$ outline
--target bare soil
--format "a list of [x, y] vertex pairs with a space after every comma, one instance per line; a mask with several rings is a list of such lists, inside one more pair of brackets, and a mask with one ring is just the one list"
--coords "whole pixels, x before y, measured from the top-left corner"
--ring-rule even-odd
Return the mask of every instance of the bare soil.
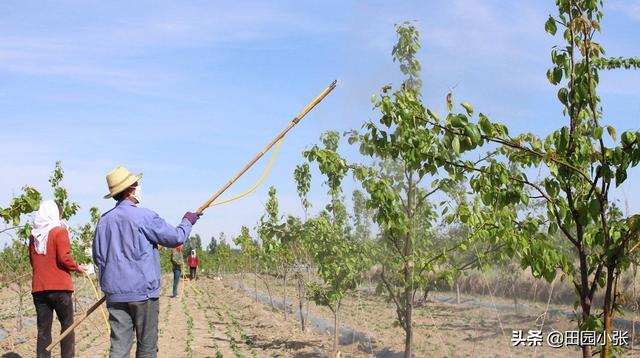
[[[577, 330], [577, 322], [571, 317], [572, 306], [557, 304], [548, 305], [520, 300], [519, 310], [514, 309], [511, 300], [489, 296], [462, 296], [461, 304], [456, 304], [454, 293], [438, 292], [431, 295], [432, 299], [425, 304], [414, 308], [414, 352], [417, 357], [569, 357], [582, 355], [577, 346], [556, 348], [549, 347], [546, 343], [546, 335], [553, 330], [564, 332]], [[382, 296], [374, 293], [372, 289], [362, 288], [357, 291], [349, 293], [343, 302], [340, 318], [342, 325], [359, 332], [364, 332], [372, 342], [373, 346], [361, 345], [341, 346], [341, 350], [348, 355], [364, 352], [377, 357], [401, 357], [404, 349], [404, 331], [397, 325], [395, 307]], [[541, 346], [512, 346], [512, 335], [514, 330], [522, 330], [526, 338], [529, 330], [542, 330], [545, 341]], [[309, 315], [332, 322], [333, 314], [327, 308], [309, 303]], [[271, 278], [268, 284], [274, 300], [280, 301], [284, 295], [284, 281]], [[291, 280], [287, 286], [288, 308], [294, 312], [298, 304], [295, 283]], [[249, 296], [254, 289], [254, 280], [248, 275], [242, 285]], [[257, 280], [258, 294], [269, 295], [263, 280]], [[619, 353], [625, 356], [639, 354], [636, 350], [627, 349]], [[235, 286], [239, 286], [241, 278], [228, 276], [224, 279], [237, 282]], [[628, 343], [632, 344], [630, 331]], [[636, 334], [635, 343], [640, 338]]]
[[[283, 321], [280, 313], [263, 304], [257, 304], [219, 280], [204, 278], [185, 282], [178, 298], [170, 298], [171, 279], [167, 275], [163, 280], [159, 324], [159, 357], [324, 357], [331, 349], [330, 336], [312, 332], [302, 333], [294, 320]], [[0, 293], [0, 351], [3, 357], [35, 357], [36, 336], [35, 313], [29, 293], [25, 299], [25, 314], [22, 331], [17, 331], [15, 310], [17, 299], [15, 292], [4, 288]], [[76, 357], [108, 357], [109, 342], [105, 323], [100, 312], [98, 310], [76, 329]], [[85, 279], [78, 276], [75, 280], [76, 296], [80, 304], [76, 313], [79, 317], [95, 300], [95, 295]], [[54, 338], [59, 332], [59, 324], [54, 320], [53, 332]], [[59, 346], [53, 350], [53, 356], [59, 356]], [[135, 341], [132, 356], [135, 349]]]
[[[170, 298], [171, 278], [165, 275], [160, 300], [159, 357], [328, 357], [331, 351], [333, 314], [326, 308], [309, 303], [309, 317], [324, 328], [303, 332], [295, 314], [290, 313], [286, 321], [282, 311], [254, 299], [254, 279], [248, 275], [243, 283], [239, 275], [221, 279], [201, 277], [197, 280], [183, 282], [180, 297]], [[464, 296], [461, 304], [443, 300], [447, 293], [437, 293], [434, 299], [415, 309], [414, 353], [416, 357], [557, 357], [578, 356], [580, 351], [576, 347], [552, 348], [545, 345], [538, 347], [513, 347], [511, 341], [512, 330], [536, 330], [542, 328], [543, 332], [575, 330], [576, 322], [562, 315], [544, 315], [547, 309], [546, 305], [532, 304], [526, 309], [514, 310], [505, 308], [511, 301], [494, 297], [480, 297]], [[395, 323], [395, 308], [382, 297], [366, 289], [349, 294], [344, 301], [340, 316], [341, 326], [346, 329], [341, 334], [339, 349], [342, 357], [402, 357], [404, 333]], [[3, 357], [34, 357], [36, 336], [35, 313], [29, 292], [24, 298], [23, 330], [16, 330], [18, 297], [14, 290], [6, 288], [0, 290], [0, 352]], [[109, 341], [106, 326], [101, 312], [97, 311], [76, 330], [76, 356], [81, 357], [108, 357]], [[75, 277], [78, 316], [97, 299], [85, 277]], [[269, 279], [273, 300], [282, 301], [284, 286], [281, 280]], [[291, 279], [287, 293], [287, 307], [294, 313], [297, 305], [297, 292]], [[269, 295], [263, 282], [258, 280], [257, 290], [260, 295]], [[59, 333], [59, 325], [54, 321], [54, 337]], [[54, 356], [59, 356], [59, 346], [53, 350]], [[557, 310], [567, 306], [552, 306]], [[632, 355], [628, 349], [623, 355]], [[482, 304], [470, 304], [479, 300]]]

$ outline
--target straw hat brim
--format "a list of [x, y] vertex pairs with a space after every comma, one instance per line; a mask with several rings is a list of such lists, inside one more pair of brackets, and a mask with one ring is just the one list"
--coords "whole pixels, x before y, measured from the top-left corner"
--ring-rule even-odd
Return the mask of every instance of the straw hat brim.
[[110, 193], [104, 196], [104, 199], [108, 199], [120, 193], [141, 179], [144, 173], [140, 173], [136, 175], [131, 174], [126, 178], [119, 184], [110, 190]]

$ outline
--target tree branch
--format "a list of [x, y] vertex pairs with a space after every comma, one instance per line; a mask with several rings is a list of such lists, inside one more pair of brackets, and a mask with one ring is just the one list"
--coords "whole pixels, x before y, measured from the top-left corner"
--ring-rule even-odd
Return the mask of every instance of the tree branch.
[[[553, 207], [553, 212], [556, 219], [556, 222], [561, 230], [565, 235], [574, 245], [578, 245], [578, 241], [574, 238], [565, 226], [561, 221], [555, 205]], [[554, 204], [554, 201], [536, 184], [520, 178], [509, 176], [510, 179], [530, 186], [535, 189], [550, 203]], [[478, 168], [459, 163], [452, 162], [445, 159], [440, 159], [448, 164], [454, 166], [468, 170], [472, 171], [476, 171], [482, 173], [486, 175], [491, 175], [487, 171], [480, 168]]]
[[420, 198], [419, 199], [416, 204], [416, 207], [420, 207], [427, 198], [433, 194], [441, 189], [440, 185], [439, 184], [436, 188], [431, 191], [428, 192]]
[[[586, 180], [590, 182], [591, 181], [590, 177], [578, 168], [566, 162], [553, 157], [543, 152], [539, 152], [533, 149], [529, 148], [523, 146], [518, 144], [510, 138], [506, 139], [484, 135], [485, 134], [481, 134], [481, 136], [484, 140], [500, 144], [515, 149], [522, 150], [539, 157], [544, 160], [548, 160], [555, 163], [566, 167], [574, 171], [579, 174]], [[424, 118], [428, 123], [434, 126], [442, 129], [450, 133], [457, 135], [467, 135], [464, 133], [459, 133], [453, 130], [428, 119], [429, 118]]]
[[589, 289], [589, 298], [591, 301], [595, 293], [596, 287], [597, 289], [598, 279], [604, 266], [604, 262], [602, 261], [601, 260], [596, 269], [590, 288], [586, 288], [584, 289]]
[[15, 227], [11, 227], [1, 230], [0, 229], [0, 234], [1, 234], [8, 231], [20, 229], [24, 228], [24, 226], [13, 226]]
[[404, 317], [405, 313], [404, 309], [399, 302], [394, 292], [393, 291], [391, 284], [387, 281], [385, 274], [385, 267], [383, 264], [382, 267], [381, 278], [384, 284], [387, 289], [389, 295], [394, 303], [396, 307], [396, 312], [398, 316], [398, 318], [400, 322], [403, 326], [404, 327], [405, 325], [402, 318]]

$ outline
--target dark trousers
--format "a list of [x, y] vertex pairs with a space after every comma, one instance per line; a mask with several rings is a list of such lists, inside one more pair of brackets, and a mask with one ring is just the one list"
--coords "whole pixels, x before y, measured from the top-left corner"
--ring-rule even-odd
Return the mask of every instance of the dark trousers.
[[111, 329], [111, 345], [109, 355], [110, 358], [129, 358], [133, 340], [133, 333], [135, 330], [137, 343], [136, 352], [136, 358], [153, 358], [157, 357], [158, 345], [158, 332], [159, 298], [153, 298], [144, 301], [134, 302], [114, 303], [107, 303], [107, 307], [109, 312], [109, 321]]
[[196, 267], [190, 267], [190, 279], [194, 279], [196, 277], [197, 269]]
[[174, 268], [173, 271], [173, 297], [176, 297], [179, 283], [181, 275], [181, 270], [179, 269]]
[[[37, 358], [51, 358], [51, 353], [46, 351], [46, 348], [52, 341], [51, 333], [54, 309], [60, 323], [62, 332], [73, 323], [73, 308], [72, 293], [65, 291], [40, 291], [32, 294], [37, 316]], [[75, 336], [73, 331], [60, 342], [61, 350], [61, 356], [64, 358], [74, 357], [75, 343]]]

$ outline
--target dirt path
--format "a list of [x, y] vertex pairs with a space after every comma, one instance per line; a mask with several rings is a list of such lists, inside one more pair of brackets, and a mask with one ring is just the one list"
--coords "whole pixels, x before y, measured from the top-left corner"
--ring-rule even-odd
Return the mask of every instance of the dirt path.
[[[268, 306], [253, 301], [219, 280], [204, 278], [192, 282], [186, 281], [179, 298], [170, 298], [172, 279], [164, 275], [160, 304], [159, 327], [159, 357], [228, 357], [233, 358], [248, 357], [325, 357], [331, 346], [329, 335], [301, 331], [298, 323], [292, 319], [284, 321], [280, 312], [271, 310]], [[0, 292], [0, 350], [2, 357], [34, 357], [36, 337], [35, 316], [30, 294], [25, 304], [24, 328], [19, 333], [16, 329], [15, 302], [14, 292], [3, 288]], [[104, 322], [100, 312], [96, 312], [76, 330], [76, 357], [108, 357], [109, 343]], [[80, 304], [77, 312], [78, 316], [96, 300], [86, 280], [75, 279], [76, 295]], [[54, 338], [59, 332], [59, 324], [54, 320], [53, 332]], [[53, 350], [53, 356], [59, 356], [59, 346]]]
[[[307, 333], [302, 333], [294, 320], [283, 321], [280, 313], [272, 310], [261, 304], [257, 304], [222, 282], [208, 279], [185, 282], [184, 294], [180, 297], [168, 301], [180, 301], [180, 310], [171, 310], [168, 321], [178, 323], [161, 325], [167, 327], [167, 334], [178, 337], [183, 345], [170, 345], [168, 340], [160, 344], [160, 355], [170, 357], [180, 356], [192, 357], [323, 357], [330, 346], [329, 336]], [[171, 318], [179, 311], [184, 318], [185, 323], [181, 325], [179, 317]]]

